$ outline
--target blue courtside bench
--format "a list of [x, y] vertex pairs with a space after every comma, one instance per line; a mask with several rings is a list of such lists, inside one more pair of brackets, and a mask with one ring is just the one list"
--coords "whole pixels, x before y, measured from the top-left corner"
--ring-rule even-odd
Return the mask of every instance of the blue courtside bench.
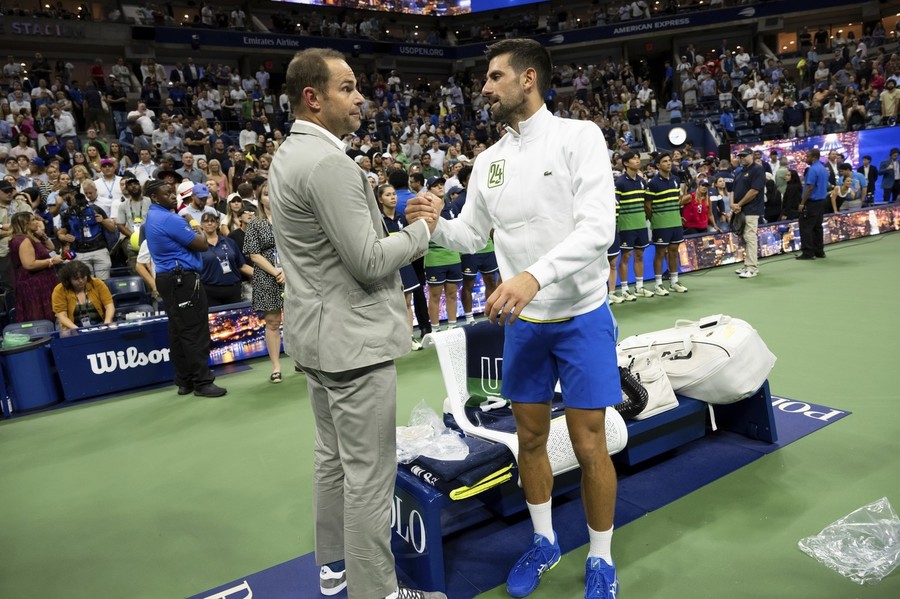
[[[415, 476], [405, 466], [399, 466], [392, 515], [392, 547], [398, 569], [420, 589], [446, 591], [443, 538], [451, 534], [494, 518], [504, 518], [525, 510], [525, 502], [516, 471], [511, 481], [470, 498], [456, 501]], [[470, 390], [499, 390], [497, 360], [502, 354], [502, 328], [487, 322], [431, 336], [431, 344], [437, 348], [441, 361], [442, 375], [449, 394], [465, 395]], [[612, 457], [618, 467], [628, 468], [667, 453], [706, 435], [708, 403], [678, 395], [679, 405], [675, 408], [646, 419], [627, 421], [628, 441], [624, 448]], [[715, 423], [718, 428], [770, 443], [778, 440], [769, 387], [767, 381], [753, 396], [733, 404], [715, 406]], [[577, 489], [580, 484], [580, 471], [576, 469], [555, 475], [553, 495], [557, 496]]]

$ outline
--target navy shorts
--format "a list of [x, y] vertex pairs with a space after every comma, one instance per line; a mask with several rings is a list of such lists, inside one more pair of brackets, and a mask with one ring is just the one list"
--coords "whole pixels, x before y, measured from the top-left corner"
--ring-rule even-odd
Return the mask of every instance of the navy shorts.
[[662, 228], [653, 230], [653, 243], [657, 246], [664, 246], [680, 244], [684, 241], [683, 227], [678, 226], [676, 227]]
[[621, 242], [620, 249], [624, 251], [629, 251], [635, 249], [644, 249], [650, 245], [649, 233], [646, 228], [621, 231], [619, 233]]
[[427, 285], [441, 285], [445, 283], [458, 283], [462, 282], [463, 277], [460, 263], [440, 266], [426, 266], [425, 270], [426, 278]]
[[401, 268], [400, 271], [403, 289], [405, 293], [411, 292], [416, 288], [420, 286], [420, 283], [414, 269], [410, 264]]
[[619, 255], [621, 242], [620, 235], [618, 231], [617, 231], [612, 245], [608, 248], [607, 253], [607, 257], [610, 259], [615, 257]]
[[623, 401], [616, 354], [617, 326], [608, 305], [604, 304], [592, 311], [560, 322], [536, 323], [519, 319], [505, 330], [501, 394], [513, 402], [532, 403], [548, 402], [552, 400], [557, 379], [560, 383], [564, 404], [568, 407], [583, 409], [598, 409], [612, 406]]
[[461, 256], [461, 261], [462, 275], [467, 278], [474, 278], [479, 272], [483, 274], [490, 274], [498, 271], [499, 268], [494, 251], [485, 253], [471, 254], [465, 254]]

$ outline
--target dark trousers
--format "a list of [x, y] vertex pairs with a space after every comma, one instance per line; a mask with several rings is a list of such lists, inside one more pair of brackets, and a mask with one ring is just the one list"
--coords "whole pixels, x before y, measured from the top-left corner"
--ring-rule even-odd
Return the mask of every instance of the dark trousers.
[[0, 257], [0, 288], [5, 291], [13, 291], [13, 278], [9, 256]]
[[174, 368], [176, 385], [197, 388], [213, 382], [215, 378], [208, 365], [210, 340], [207, 297], [198, 273], [193, 271], [183, 271], [179, 285], [177, 274], [173, 272], [158, 273], [156, 277], [158, 291], [165, 304], [167, 312], [171, 362]]
[[801, 238], [801, 249], [803, 255], [812, 257], [824, 255], [823, 232], [823, 217], [826, 200], [816, 201], [811, 200], [806, 203], [805, 209], [801, 213], [799, 220], [799, 226]]
[[429, 316], [426, 296], [424, 291], [426, 283], [424, 262], [424, 258], [420, 258], [410, 263], [413, 267], [420, 285], [413, 292], [413, 300], [415, 316], [422, 336], [431, 333], [432, 329]]
[[896, 202], [900, 196], [900, 181], [895, 181], [891, 188], [885, 188], [883, 191], [883, 201], [886, 203], [892, 202]]
[[240, 280], [236, 283], [231, 285], [212, 285], [202, 284], [207, 297], [209, 307], [237, 303], [242, 301], [241, 291], [242, 292]]

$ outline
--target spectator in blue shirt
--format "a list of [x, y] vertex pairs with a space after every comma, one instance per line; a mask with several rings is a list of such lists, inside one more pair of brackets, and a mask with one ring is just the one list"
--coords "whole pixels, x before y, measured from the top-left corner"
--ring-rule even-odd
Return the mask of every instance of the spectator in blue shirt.
[[672, 99], [666, 104], [666, 109], [670, 114], [670, 123], [676, 124], [682, 122], [682, 114], [683, 104], [678, 98], [678, 94], [673, 92]]
[[173, 187], [163, 180], [152, 180], [145, 185], [145, 194], [150, 197], [152, 205], [147, 215], [145, 229], [148, 247], [156, 269], [157, 289], [164, 302], [167, 315], [171, 362], [179, 395], [193, 394], [202, 397], [218, 397], [226, 394], [226, 389], [214, 385], [214, 376], [208, 366], [210, 341], [207, 297], [199, 275], [202, 265], [201, 253], [209, 248], [206, 237], [201, 233], [199, 223], [187, 220], [171, 212], [177, 207]]
[[730, 106], [727, 105], [723, 107], [723, 113], [721, 114], [719, 123], [722, 127], [725, 139], [729, 143], [735, 140], [736, 136], [735, 122], [733, 114]]

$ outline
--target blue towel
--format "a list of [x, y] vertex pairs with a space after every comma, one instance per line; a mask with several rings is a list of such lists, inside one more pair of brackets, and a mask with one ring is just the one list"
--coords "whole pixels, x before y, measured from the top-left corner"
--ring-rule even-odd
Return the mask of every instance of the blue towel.
[[477, 483], [491, 474], [505, 467], [515, 463], [512, 454], [508, 449], [503, 455], [499, 455], [494, 459], [470, 470], [463, 472], [455, 479], [466, 486], [473, 486]]
[[[503, 458], [502, 463], [488, 472], [492, 472], [503, 466], [512, 463], [514, 457], [505, 445], [498, 443], [494, 443], [473, 437], [462, 437], [469, 448], [469, 454], [464, 460], [448, 461], [420, 456], [412, 462], [418, 464], [444, 481], [451, 481], [457, 478], [462, 474], [483, 466], [487, 464], [495, 464], [499, 458]], [[486, 474], [473, 480], [477, 481], [483, 478]]]

